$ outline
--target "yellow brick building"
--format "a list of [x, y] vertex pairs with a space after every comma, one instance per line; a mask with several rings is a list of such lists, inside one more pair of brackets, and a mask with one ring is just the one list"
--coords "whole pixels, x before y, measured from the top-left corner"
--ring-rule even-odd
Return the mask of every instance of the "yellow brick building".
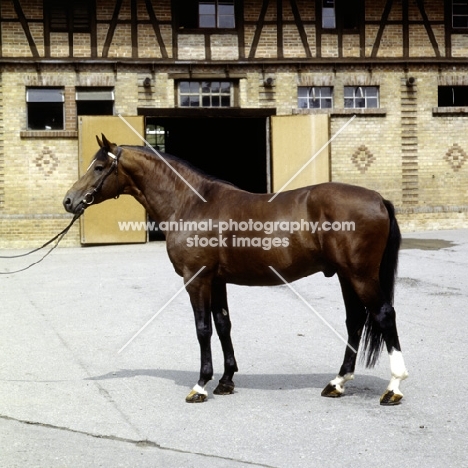
[[[142, 116], [149, 139], [164, 135], [157, 143], [169, 152], [188, 159], [206, 171], [254, 191], [273, 191], [309, 154], [292, 144], [317, 120], [328, 124], [310, 135], [318, 142], [333, 136], [353, 115], [357, 116], [327, 150], [327, 168], [318, 175], [306, 170], [301, 184], [327, 179], [361, 185], [377, 190], [395, 203], [402, 229], [468, 228], [468, 61], [468, 2], [452, 0], [234, 0], [230, 1], [162, 0], [1, 0], [0, 15], [0, 247], [26, 247], [43, 242], [63, 228], [70, 219], [61, 206], [64, 193], [77, 178], [80, 155], [79, 117], [89, 115]], [[292, 147], [278, 146], [288, 118], [297, 120], [301, 135], [287, 135]], [[78, 225], [66, 238], [63, 245], [78, 245], [81, 239]]]

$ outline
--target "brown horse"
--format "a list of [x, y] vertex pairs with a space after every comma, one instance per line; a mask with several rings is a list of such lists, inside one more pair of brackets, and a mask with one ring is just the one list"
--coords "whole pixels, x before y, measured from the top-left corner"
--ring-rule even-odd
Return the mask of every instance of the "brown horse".
[[327, 276], [338, 275], [345, 304], [348, 340], [343, 363], [337, 376], [322, 391], [322, 396], [337, 397], [343, 395], [345, 383], [353, 378], [358, 347], [363, 333], [367, 367], [376, 363], [384, 343], [390, 356], [391, 380], [380, 401], [384, 405], [397, 405], [403, 396], [399, 388], [400, 381], [407, 377], [398, 337], [393, 306], [393, 292], [401, 236], [392, 205], [377, 193], [364, 188], [338, 183], [327, 183], [279, 193], [273, 198], [268, 194], [253, 194], [204, 174], [176, 157], [156, 153], [145, 147], [119, 146], [110, 142], [102, 134], [102, 140], [97, 138], [100, 148], [87, 172], [69, 190], [63, 202], [67, 211], [80, 214], [90, 205], [124, 194], [133, 195], [165, 232], [168, 254], [176, 272], [183, 277], [195, 316], [196, 330], [201, 352], [201, 368], [198, 382], [186, 398], [187, 402], [202, 402], [208, 397], [204, 386], [213, 378], [211, 346], [212, 317], [224, 352], [224, 373], [214, 394], [231, 394], [234, 390], [233, 375], [238, 370], [230, 335], [231, 326], [226, 293], [226, 283], [255, 286], [284, 284], [321, 271]]

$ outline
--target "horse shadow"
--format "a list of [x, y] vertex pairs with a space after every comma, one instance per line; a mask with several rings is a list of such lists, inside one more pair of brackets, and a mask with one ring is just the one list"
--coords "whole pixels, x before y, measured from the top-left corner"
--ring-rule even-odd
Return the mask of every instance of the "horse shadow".
[[[319, 373], [301, 374], [244, 374], [240, 373], [235, 376], [236, 389], [246, 389], [270, 391], [284, 390], [321, 389], [325, 387], [330, 380], [334, 378], [336, 374]], [[86, 378], [85, 380], [94, 381], [101, 381], [119, 379], [129, 379], [139, 377], [146, 377], [169, 380], [178, 386], [185, 388], [191, 388], [198, 379], [198, 372], [159, 368], [157, 369], [122, 369], [104, 374]], [[388, 382], [382, 378], [369, 375], [362, 375], [356, 374], [356, 380], [347, 383], [345, 395], [364, 394], [368, 396], [380, 396]], [[221, 378], [215, 375], [214, 380]]]

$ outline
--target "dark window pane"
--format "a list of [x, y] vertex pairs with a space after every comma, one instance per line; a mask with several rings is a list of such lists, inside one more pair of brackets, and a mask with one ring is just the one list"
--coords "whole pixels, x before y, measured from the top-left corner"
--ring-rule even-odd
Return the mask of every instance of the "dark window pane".
[[202, 107], [210, 107], [210, 97], [208, 96], [202, 96]]
[[37, 130], [55, 130], [64, 129], [63, 125], [64, 121], [63, 116], [63, 103], [45, 103], [31, 102], [27, 104], [28, 116], [28, 129]]
[[219, 6], [218, 10], [220, 15], [234, 15], [234, 5], [230, 2], [219, 2]]
[[199, 6], [199, 10], [200, 14], [216, 15], [215, 14], [216, 10], [215, 9], [215, 4], [213, 3], [200, 3]]
[[231, 84], [228, 82], [222, 82], [221, 85], [221, 93], [225, 93], [230, 94], [230, 92]]
[[77, 115], [113, 115], [113, 101], [77, 101]]
[[218, 26], [220, 28], [233, 28], [235, 27], [235, 23], [234, 18], [233, 16], [221, 16], [219, 17]]
[[455, 5], [454, 3], [453, 8], [453, 14], [456, 15], [468, 15], [468, 4], [461, 5], [463, 4]]
[[320, 108], [320, 100], [318, 99], [312, 99], [308, 102], [310, 102], [310, 107], [313, 108]]
[[222, 96], [221, 99], [221, 107], [230, 107], [230, 96]]
[[370, 108], [376, 108], [378, 107], [378, 103], [377, 98], [372, 98], [374, 97], [367, 99], [367, 107]]
[[200, 16], [200, 27], [205, 28], [212, 28], [216, 27], [216, 25], [215, 16], [201, 15]]
[[220, 105], [220, 97], [218, 96], [212, 96], [212, 100], [211, 103], [212, 107], [219, 107]]
[[453, 17], [453, 27], [456, 28], [467, 28], [468, 26], [468, 17], [464, 17], [458, 16], [460, 17]]
[[355, 101], [355, 108], [365, 108], [365, 99], [363, 98], [356, 98]]
[[190, 96], [190, 107], [199, 107], [200, 105], [200, 103], [199, 96]]
[[183, 81], [179, 83], [179, 89], [180, 93], [186, 93], [190, 91], [190, 83], [186, 81]]

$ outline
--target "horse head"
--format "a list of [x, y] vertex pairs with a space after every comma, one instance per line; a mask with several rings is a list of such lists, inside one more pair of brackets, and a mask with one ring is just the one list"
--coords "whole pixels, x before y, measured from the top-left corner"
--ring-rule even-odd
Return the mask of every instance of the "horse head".
[[119, 182], [119, 160], [122, 149], [115, 144], [108, 141], [106, 137], [102, 133], [102, 140], [96, 135], [97, 142], [100, 148], [92, 160], [86, 172], [70, 189], [64, 197], [63, 204], [67, 211], [76, 214], [81, 214], [90, 204], [98, 204], [108, 199], [118, 197], [122, 192], [122, 186]]

